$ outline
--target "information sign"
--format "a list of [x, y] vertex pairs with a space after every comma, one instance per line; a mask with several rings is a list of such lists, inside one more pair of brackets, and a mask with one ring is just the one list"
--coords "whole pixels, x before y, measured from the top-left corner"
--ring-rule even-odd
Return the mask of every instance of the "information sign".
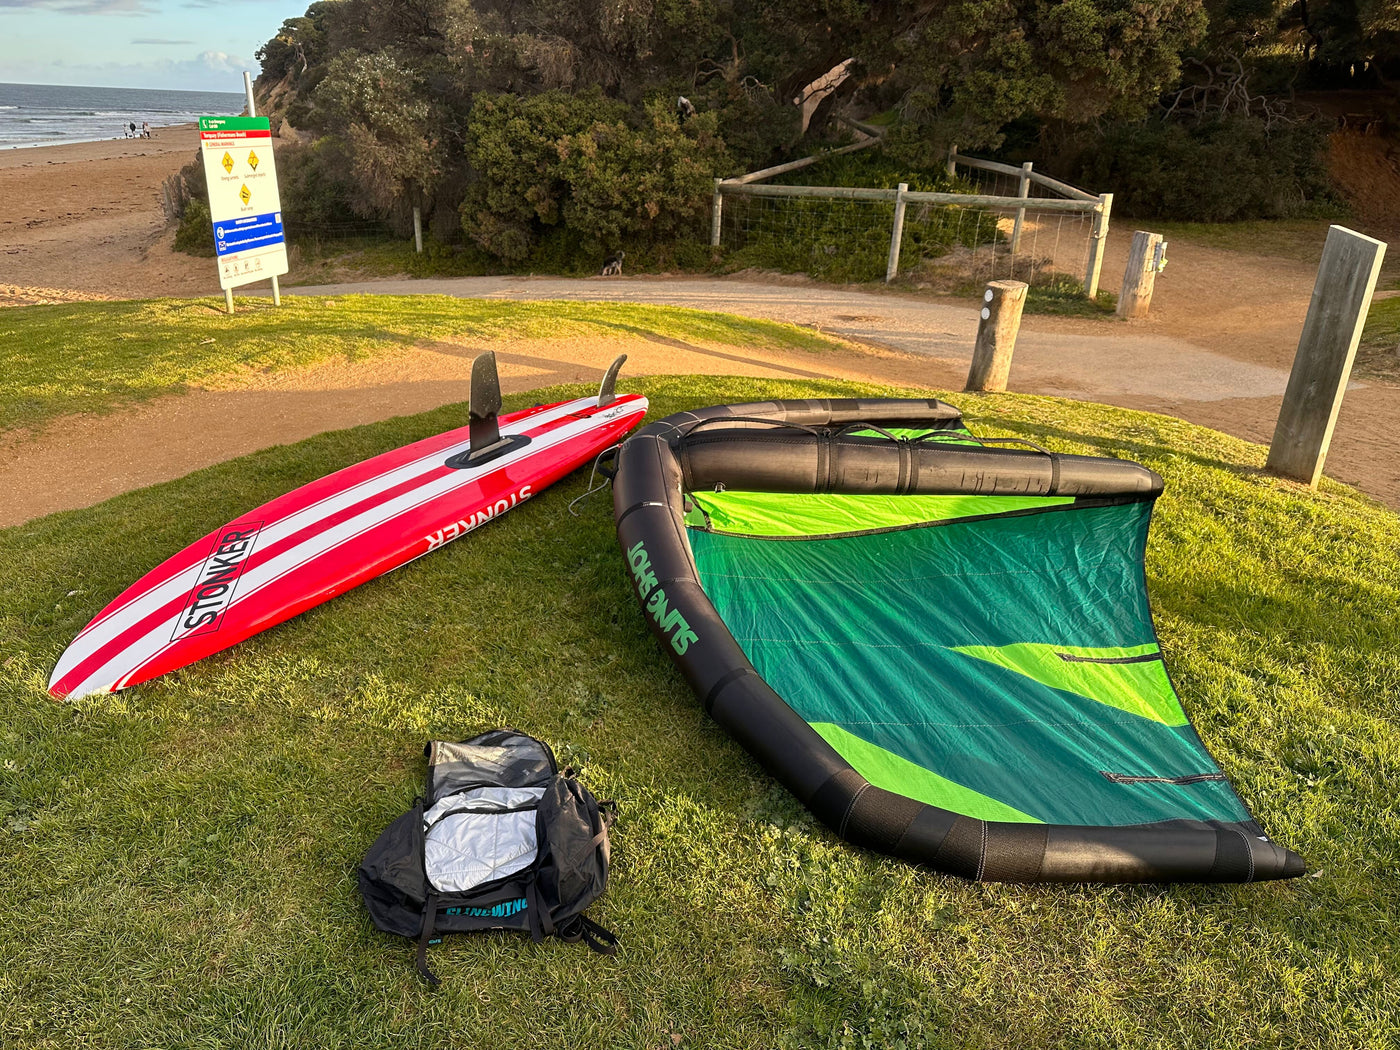
[[269, 122], [265, 117], [200, 117], [199, 124], [201, 152], [207, 185], [221, 288], [227, 289], [288, 273], [288, 264]]

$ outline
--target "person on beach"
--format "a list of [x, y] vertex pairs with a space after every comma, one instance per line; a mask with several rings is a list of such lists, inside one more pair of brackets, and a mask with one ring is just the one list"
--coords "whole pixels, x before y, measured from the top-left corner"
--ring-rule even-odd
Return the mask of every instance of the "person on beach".
[[135, 138], [137, 129], [134, 121], [129, 124], [129, 129], [130, 133], [129, 137]]
[[151, 135], [151, 131], [149, 122], [143, 120], [142, 127], [142, 137], [150, 139]]

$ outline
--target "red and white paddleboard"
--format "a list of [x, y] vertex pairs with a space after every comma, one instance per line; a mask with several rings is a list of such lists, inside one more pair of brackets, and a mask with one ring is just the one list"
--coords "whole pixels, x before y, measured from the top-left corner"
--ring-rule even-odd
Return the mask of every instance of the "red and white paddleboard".
[[51, 695], [70, 698], [122, 689], [184, 666], [226, 648], [458, 538], [536, 494], [617, 443], [642, 420], [649, 404], [644, 396], [611, 393], [620, 359], [612, 365], [600, 395], [496, 417], [500, 401], [493, 354], [474, 362], [471, 425], [388, 452], [305, 485], [240, 516], [182, 550], [129, 587], [88, 624], [61, 656], [48, 684]]

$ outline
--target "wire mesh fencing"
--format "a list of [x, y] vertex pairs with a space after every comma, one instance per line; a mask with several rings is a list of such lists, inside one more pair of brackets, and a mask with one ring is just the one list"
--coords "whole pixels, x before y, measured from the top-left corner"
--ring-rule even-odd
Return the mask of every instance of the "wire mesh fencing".
[[1107, 200], [1028, 171], [962, 157], [958, 161], [989, 165], [959, 171], [959, 193], [933, 193], [845, 187], [770, 186], [729, 179], [717, 184], [711, 245], [723, 246], [728, 264], [806, 273], [818, 279], [836, 282], [891, 281], [960, 295], [993, 280], [1016, 279], [1036, 287], [1097, 292], [1097, 255], [1107, 228]]

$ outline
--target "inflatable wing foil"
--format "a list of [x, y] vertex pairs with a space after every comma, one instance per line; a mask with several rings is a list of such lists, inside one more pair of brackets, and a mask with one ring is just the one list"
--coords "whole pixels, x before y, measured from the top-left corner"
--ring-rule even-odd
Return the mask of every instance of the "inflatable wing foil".
[[1302, 858], [1270, 840], [1249, 814], [1189, 722], [1164, 666], [1147, 599], [1144, 558], [1150, 515], [1162, 478], [1136, 463], [985, 444], [968, 433], [957, 410], [936, 400], [769, 401], [673, 415], [636, 433], [621, 450], [614, 492], [618, 537], [648, 625], [710, 713], [827, 825], [848, 841], [967, 878], [1004, 881], [1251, 881], [1298, 876]]

